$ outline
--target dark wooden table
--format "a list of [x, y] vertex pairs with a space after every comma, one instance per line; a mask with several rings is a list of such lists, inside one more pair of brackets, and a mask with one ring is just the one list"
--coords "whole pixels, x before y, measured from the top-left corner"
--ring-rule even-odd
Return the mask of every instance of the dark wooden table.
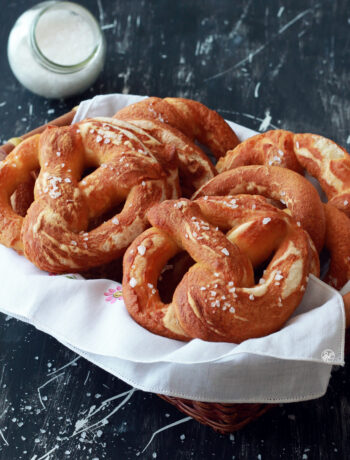
[[[105, 69], [93, 87], [81, 96], [69, 100], [49, 101], [31, 94], [16, 81], [8, 66], [6, 48], [9, 31], [18, 15], [34, 4], [31, 0], [12, 0], [1, 5], [0, 24], [0, 142], [29, 130], [69, 110], [81, 100], [97, 94], [117, 92], [163, 96], [181, 96], [196, 99], [219, 111], [225, 117], [260, 131], [276, 127], [324, 134], [345, 146], [350, 142], [350, 3], [345, 0], [295, 0], [277, 1], [218, 0], [128, 1], [91, 0], [81, 1], [100, 21], [105, 33], [108, 47]], [[185, 416], [155, 395], [135, 391], [126, 403], [121, 404], [130, 389], [126, 384], [72, 353], [52, 338], [16, 320], [0, 315], [0, 456], [2, 460], [39, 459], [198, 459], [350, 459], [350, 366], [336, 370], [332, 376], [327, 394], [319, 400], [279, 406], [255, 423], [230, 436], [219, 435]], [[76, 434], [90, 413], [85, 431]], [[165, 427], [182, 420], [178, 425]]]

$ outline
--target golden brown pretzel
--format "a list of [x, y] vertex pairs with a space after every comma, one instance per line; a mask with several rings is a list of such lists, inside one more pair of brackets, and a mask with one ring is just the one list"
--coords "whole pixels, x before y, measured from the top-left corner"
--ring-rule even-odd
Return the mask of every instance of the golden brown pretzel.
[[224, 157], [220, 158], [216, 166], [217, 170], [221, 172], [235, 168], [239, 166], [258, 165], [278, 166], [287, 168], [295, 171], [301, 173], [302, 169], [298, 161], [294, 152], [293, 133], [285, 130], [273, 130], [258, 134], [245, 140], [232, 150], [229, 150]]
[[[318, 256], [307, 233], [284, 212], [269, 204], [263, 197], [245, 195], [232, 197], [206, 197], [192, 202], [184, 199], [167, 201], [154, 206], [147, 214], [153, 227], [140, 235], [126, 251], [124, 258], [123, 296], [129, 312], [136, 321], [154, 333], [180, 340], [195, 338], [212, 341], [240, 342], [249, 338], [262, 336], [278, 330], [286, 321], [300, 303], [311, 270], [318, 275]], [[189, 269], [176, 289], [171, 303], [166, 305], [161, 301], [157, 289], [157, 281], [163, 267], [169, 259], [182, 250], [187, 251], [196, 263]], [[253, 268], [274, 253], [273, 257], [259, 283], [255, 285]]]
[[350, 278], [350, 220], [346, 215], [331, 204], [328, 203], [324, 205], [326, 220], [326, 236], [325, 245], [330, 253], [330, 264], [328, 272], [325, 278], [326, 282], [337, 289], [341, 289]]
[[163, 144], [169, 144], [176, 147], [182, 195], [189, 197], [201, 186], [217, 174], [217, 172], [213, 164], [207, 156], [196, 144], [178, 130], [162, 122], [151, 119], [133, 119], [129, 120], [127, 113], [121, 114], [120, 119], [115, 117], [120, 114], [118, 113], [114, 118], [114, 123], [130, 123], [134, 126], [143, 130]]
[[239, 142], [237, 136], [229, 126], [219, 114], [200, 103], [189, 99], [179, 98], [166, 98], [162, 99], [155, 97], [151, 97], [126, 107], [116, 113], [115, 117], [121, 119], [134, 120], [138, 119], [145, 120], [156, 120], [166, 124], [182, 132], [185, 136], [193, 141], [196, 140], [210, 148], [216, 158], [223, 156], [230, 149], [234, 148]]
[[[350, 221], [348, 217], [336, 208], [340, 209], [350, 216], [350, 156], [345, 150], [332, 141], [319, 135], [309, 134], [294, 134], [288, 131], [276, 130], [250, 138], [239, 145], [218, 162], [217, 169], [222, 171], [248, 164], [271, 164], [271, 156], [284, 167], [300, 172], [300, 167], [305, 168], [310, 174], [318, 179], [329, 200], [329, 204], [325, 205], [326, 225], [326, 245], [331, 255], [330, 268], [325, 280], [339, 290], [350, 278]], [[276, 154], [276, 149], [280, 149], [280, 159]], [[295, 163], [300, 166], [295, 168]], [[282, 144], [286, 147], [284, 150]]]
[[291, 214], [302, 226], [310, 235], [318, 251], [322, 249], [325, 237], [325, 221], [324, 210], [318, 194], [316, 190], [305, 178], [293, 171], [275, 166], [242, 166], [222, 173], [211, 180], [197, 191], [194, 195], [194, 199], [207, 195], [213, 196], [218, 195], [222, 196], [239, 194], [243, 193], [258, 194], [280, 202], [287, 207]]
[[[111, 119], [111, 124], [104, 120], [86, 120], [71, 126], [58, 128], [50, 127], [41, 134], [24, 141], [0, 164], [0, 242], [19, 251], [41, 269], [58, 273], [69, 271], [77, 271], [105, 263], [120, 256], [131, 241], [148, 226], [146, 212], [153, 204], [168, 198], [177, 197], [179, 193], [177, 170], [173, 147], [162, 144], [137, 127]], [[24, 219], [13, 211], [8, 199], [21, 182], [25, 182], [32, 171], [40, 167], [40, 172], [35, 184], [35, 200], [31, 205]], [[89, 232], [89, 221], [113, 209], [125, 200], [125, 205], [120, 213], [115, 212], [108, 220]], [[92, 173], [80, 180], [85, 167], [96, 168]]]
[[306, 134], [294, 134], [294, 149], [298, 160], [303, 167], [313, 176], [317, 178], [322, 188], [326, 194], [330, 204], [335, 206], [344, 212], [350, 217], [350, 157], [347, 151], [331, 140], [318, 135], [305, 133]]

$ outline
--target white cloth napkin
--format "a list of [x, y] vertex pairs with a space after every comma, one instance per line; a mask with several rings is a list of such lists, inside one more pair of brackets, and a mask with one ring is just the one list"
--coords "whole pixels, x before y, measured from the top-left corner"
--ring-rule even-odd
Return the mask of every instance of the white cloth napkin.
[[[322, 396], [326, 392], [332, 365], [344, 365], [344, 354], [345, 315], [341, 294], [311, 275], [303, 301], [293, 316], [280, 331], [263, 338], [248, 340], [238, 345], [223, 343], [209, 343], [197, 339], [187, 343], [168, 339], [152, 334], [135, 323], [128, 314], [123, 302], [120, 284], [107, 280], [85, 280], [79, 275], [52, 276], [40, 270], [14, 251], [0, 245], [0, 311], [32, 324], [41, 330], [50, 334], [68, 347], [92, 362], [137, 388], [153, 392], [197, 400], [215, 402], [286, 402], [306, 400]], [[92, 116], [110, 116], [121, 108], [142, 98], [138, 96], [106, 95], [82, 102], [75, 117], [76, 121]], [[230, 123], [242, 140], [256, 133], [252, 130]]]

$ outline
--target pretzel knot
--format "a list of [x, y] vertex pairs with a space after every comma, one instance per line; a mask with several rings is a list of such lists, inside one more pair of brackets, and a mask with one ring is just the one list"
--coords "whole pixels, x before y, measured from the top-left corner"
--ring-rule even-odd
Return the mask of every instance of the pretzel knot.
[[[19, 145], [0, 165], [0, 182], [2, 186], [0, 194], [0, 242], [21, 252], [41, 269], [58, 273], [69, 271], [77, 271], [108, 262], [122, 255], [129, 243], [148, 226], [146, 212], [151, 206], [160, 201], [179, 196], [178, 175], [174, 148], [160, 142], [141, 129], [125, 122], [110, 119], [84, 121], [64, 128], [48, 127], [42, 135], [33, 136]], [[10, 204], [10, 197], [21, 182], [26, 182], [32, 171], [40, 168], [34, 191], [35, 200], [29, 208], [24, 218], [15, 213]], [[90, 221], [107, 215], [105, 222], [93, 229], [89, 227]], [[82, 178], [85, 168], [96, 168], [93, 172]], [[118, 208], [125, 201], [122, 211], [118, 213]]]
[[[235, 149], [228, 151], [225, 157], [219, 160], [217, 168], [220, 172], [236, 168], [245, 165], [275, 165], [301, 172], [304, 167], [307, 172], [318, 180], [329, 201], [324, 207], [324, 211], [326, 219], [326, 234], [325, 245], [331, 254], [330, 267], [325, 279], [330, 284], [338, 289], [342, 288], [350, 277], [350, 185], [350, 157], [346, 150], [331, 140], [322, 136], [308, 133], [296, 134], [282, 130], [276, 130], [254, 136], [239, 144]], [[314, 220], [314, 232], [320, 232], [320, 227]], [[305, 202], [305, 197], [299, 196]], [[281, 182], [281, 189], [285, 186]], [[318, 250], [322, 246], [318, 244]], [[213, 189], [212, 193], [217, 193]]]
[[[141, 325], [154, 333], [175, 339], [188, 340], [195, 338], [211, 341], [241, 342], [249, 338], [263, 336], [278, 330], [290, 316], [299, 304], [303, 295], [310, 272], [318, 274], [319, 270], [318, 256], [308, 234], [285, 213], [269, 204], [265, 198], [259, 196], [237, 195], [233, 197], [205, 197], [192, 202], [185, 199], [169, 201], [156, 205], [149, 211], [148, 217], [153, 227], [140, 234], [128, 249], [124, 258], [123, 294], [129, 313]], [[157, 289], [158, 278], [166, 262], [180, 251], [186, 251], [195, 262], [176, 287], [171, 304], [163, 304]], [[254, 269], [271, 256], [273, 256], [257, 285], [254, 280]]]
[[318, 251], [322, 249], [324, 243], [326, 227], [324, 211], [322, 203], [316, 190], [305, 178], [293, 171], [283, 168], [275, 166], [243, 166], [221, 173], [199, 189], [192, 198], [196, 198], [207, 195], [215, 196], [220, 195], [232, 195], [245, 193], [262, 195], [286, 206], [287, 210], [295, 219], [310, 235]]

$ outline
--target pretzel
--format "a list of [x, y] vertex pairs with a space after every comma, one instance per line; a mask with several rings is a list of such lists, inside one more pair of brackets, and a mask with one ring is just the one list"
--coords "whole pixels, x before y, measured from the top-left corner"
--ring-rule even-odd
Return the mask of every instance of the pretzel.
[[[326, 228], [326, 236], [325, 245], [331, 254], [330, 269], [324, 281], [340, 290], [350, 277], [350, 246], [348, 242], [350, 235], [350, 220], [346, 215], [336, 209], [337, 208], [350, 216], [350, 157], [346, 151], [334, 142], [322, 136], [311, 134], [294, 134], [288, 131], [278, 130], [255, 136], [245, 141], [220, 160], [217, 166], [219, 171], [234, 168], [240, 165], [251, 164], [271, 164], [271, 151], [281, 148], [281, 139], [288, 148], [283, 150], [283, 155], [273, 157], [273, 160], [281, 157], [280, 166], [300, 172], [295, 166], [295, 162], [306, 169], [308, 173], [316, 178], [329, 199], [329, 204], [325, 206]], [[271, 142], [271, 149], [266, 148], [266, 136]]]
[[162, 99], [155, 97], [150, 97], [134, 104], [128, 106], [117, 112], [115, 116], [119, 119], [138, 120], [155, 120], [172, 127], [184, 134], [189, 139], [193, 141], [196, 140], [209, 148], [217, 159], [222, 156], [229, 150], [239, 144], [239, 140], [234, 132], [220, 115], [216, 112], [211, 110], [199, 102], [188, 99], [180, 98], [166, 98]]
[[232, 150], [229, 150], [224, 157], [220, 158], [216, 166], [217, 170], [221, 172], [235, 168], [239, 166], [256, 165], [278, 166], [290, 169], [298, 173], [302, 173], [302, 169], [296, 157], [294, 150], [293, 138], [294, 134], [292, 132], [284, 130], [273, 130], [258, 134], [245, 140]]
[[[49, 127], [40, 135], [33, 136], [19, 144], [0, 165], [0, 242], [21, 252], [41, 269], [57, 273], [82, 270], [106, 263], [122, 255], [130, 242], [148, 226], [146, 212], [154, 204], [167, 198], [176, 198], [179, 194], [178, 178], [174, 148], [161, 143], [139, 128], [121, 121], [110, 119], [111, 123], [99, 119], [83, 121], [68, 127]], [[31, 172], [41, 167], [34, 189], [35, 199], [24, 218], [16, 214], [10, 206], [9, 198], [19, 185], [27, 180]], [[113, 216], [93, 230], [89, 230], [89, 222], [111, 210]], [[80, 180], [85, 167], [96, 167], [97, 169]], [[123, 210], [119, 213], [114, 209], [126, 199]]]
[[350, 278], [350, 220], [346, 215], [331, 204], [328, 203], [324, 205], [326, 220], [326, 236], [325, 245], [330, 254], [330, 264], [329, 269], [324, 281], [339, 290], [343, 287]]
[[[166, 201], [154, 206], [147, 214], [153, 227], [141, 234], [128, 249], [124, 257], [123, 296], [129, 313], [141, 325], [154, 333], [178, 340], [188, 340], [195, 338], [211, 341], [241, 342], [249, 338], [263, 336], [278, 330], [290, 316], [299, 304], [304, 292], [311, 269], [317, 274], [319, 267], [317, 254], [310, 244], [310, 237], [287, 214], [271, 205], [263, 197], [244, 195], [232, 197], [207, 197], [192, 202], [186, 199]], [[164, 304], [160, 298], [157, 289], [157, 281], [163, 267], [169, 259], [182, 250], [187, 251], [195, 262], [177, 286], [171, 304]], [[275, 253], [259, 283], [255, 284], [253, 267], [267, 259], [274, 251]]]
[[294, 134], [294, 148], [296, 156], [301, 165], [313, 176], [317, 178], [330, 203], [345, 213], [350, 217], [350, 157], [346, 150], [329, 139], [318, 135], [305, 133], [306, 134]]
[[219, 160], [216, 168], [221, 172], [245, 165], [275, 165], [287, 168], [302, 173], [304, 167], [309, 174], [317, 179], [327, 196], [329, 202], [344, 212], [350, 217], [350, 157], [346, 150], [331, 140], [319, 135], [306, 133], [302, 134], [296, 134], [283, 130], [276, 130], [254, 136], [241, 143], [234, 150], [228, 151], [225, 157]]
[[318, 251], [322, 249], [325, 237], [325, 221], [324, 210], [318, 194], [316, 190], [305, 178], [293, 171], [283, 168], [275, 166], [243, 166], [221, 173], [199, 189], [194, 195], [194, 199], [207, 195], [216, 196], [234, 195], [242, 193], [257, 194], [270, 198], [281, 203], [286, 206], [291, 214], [295, 219], [310, 235]]

